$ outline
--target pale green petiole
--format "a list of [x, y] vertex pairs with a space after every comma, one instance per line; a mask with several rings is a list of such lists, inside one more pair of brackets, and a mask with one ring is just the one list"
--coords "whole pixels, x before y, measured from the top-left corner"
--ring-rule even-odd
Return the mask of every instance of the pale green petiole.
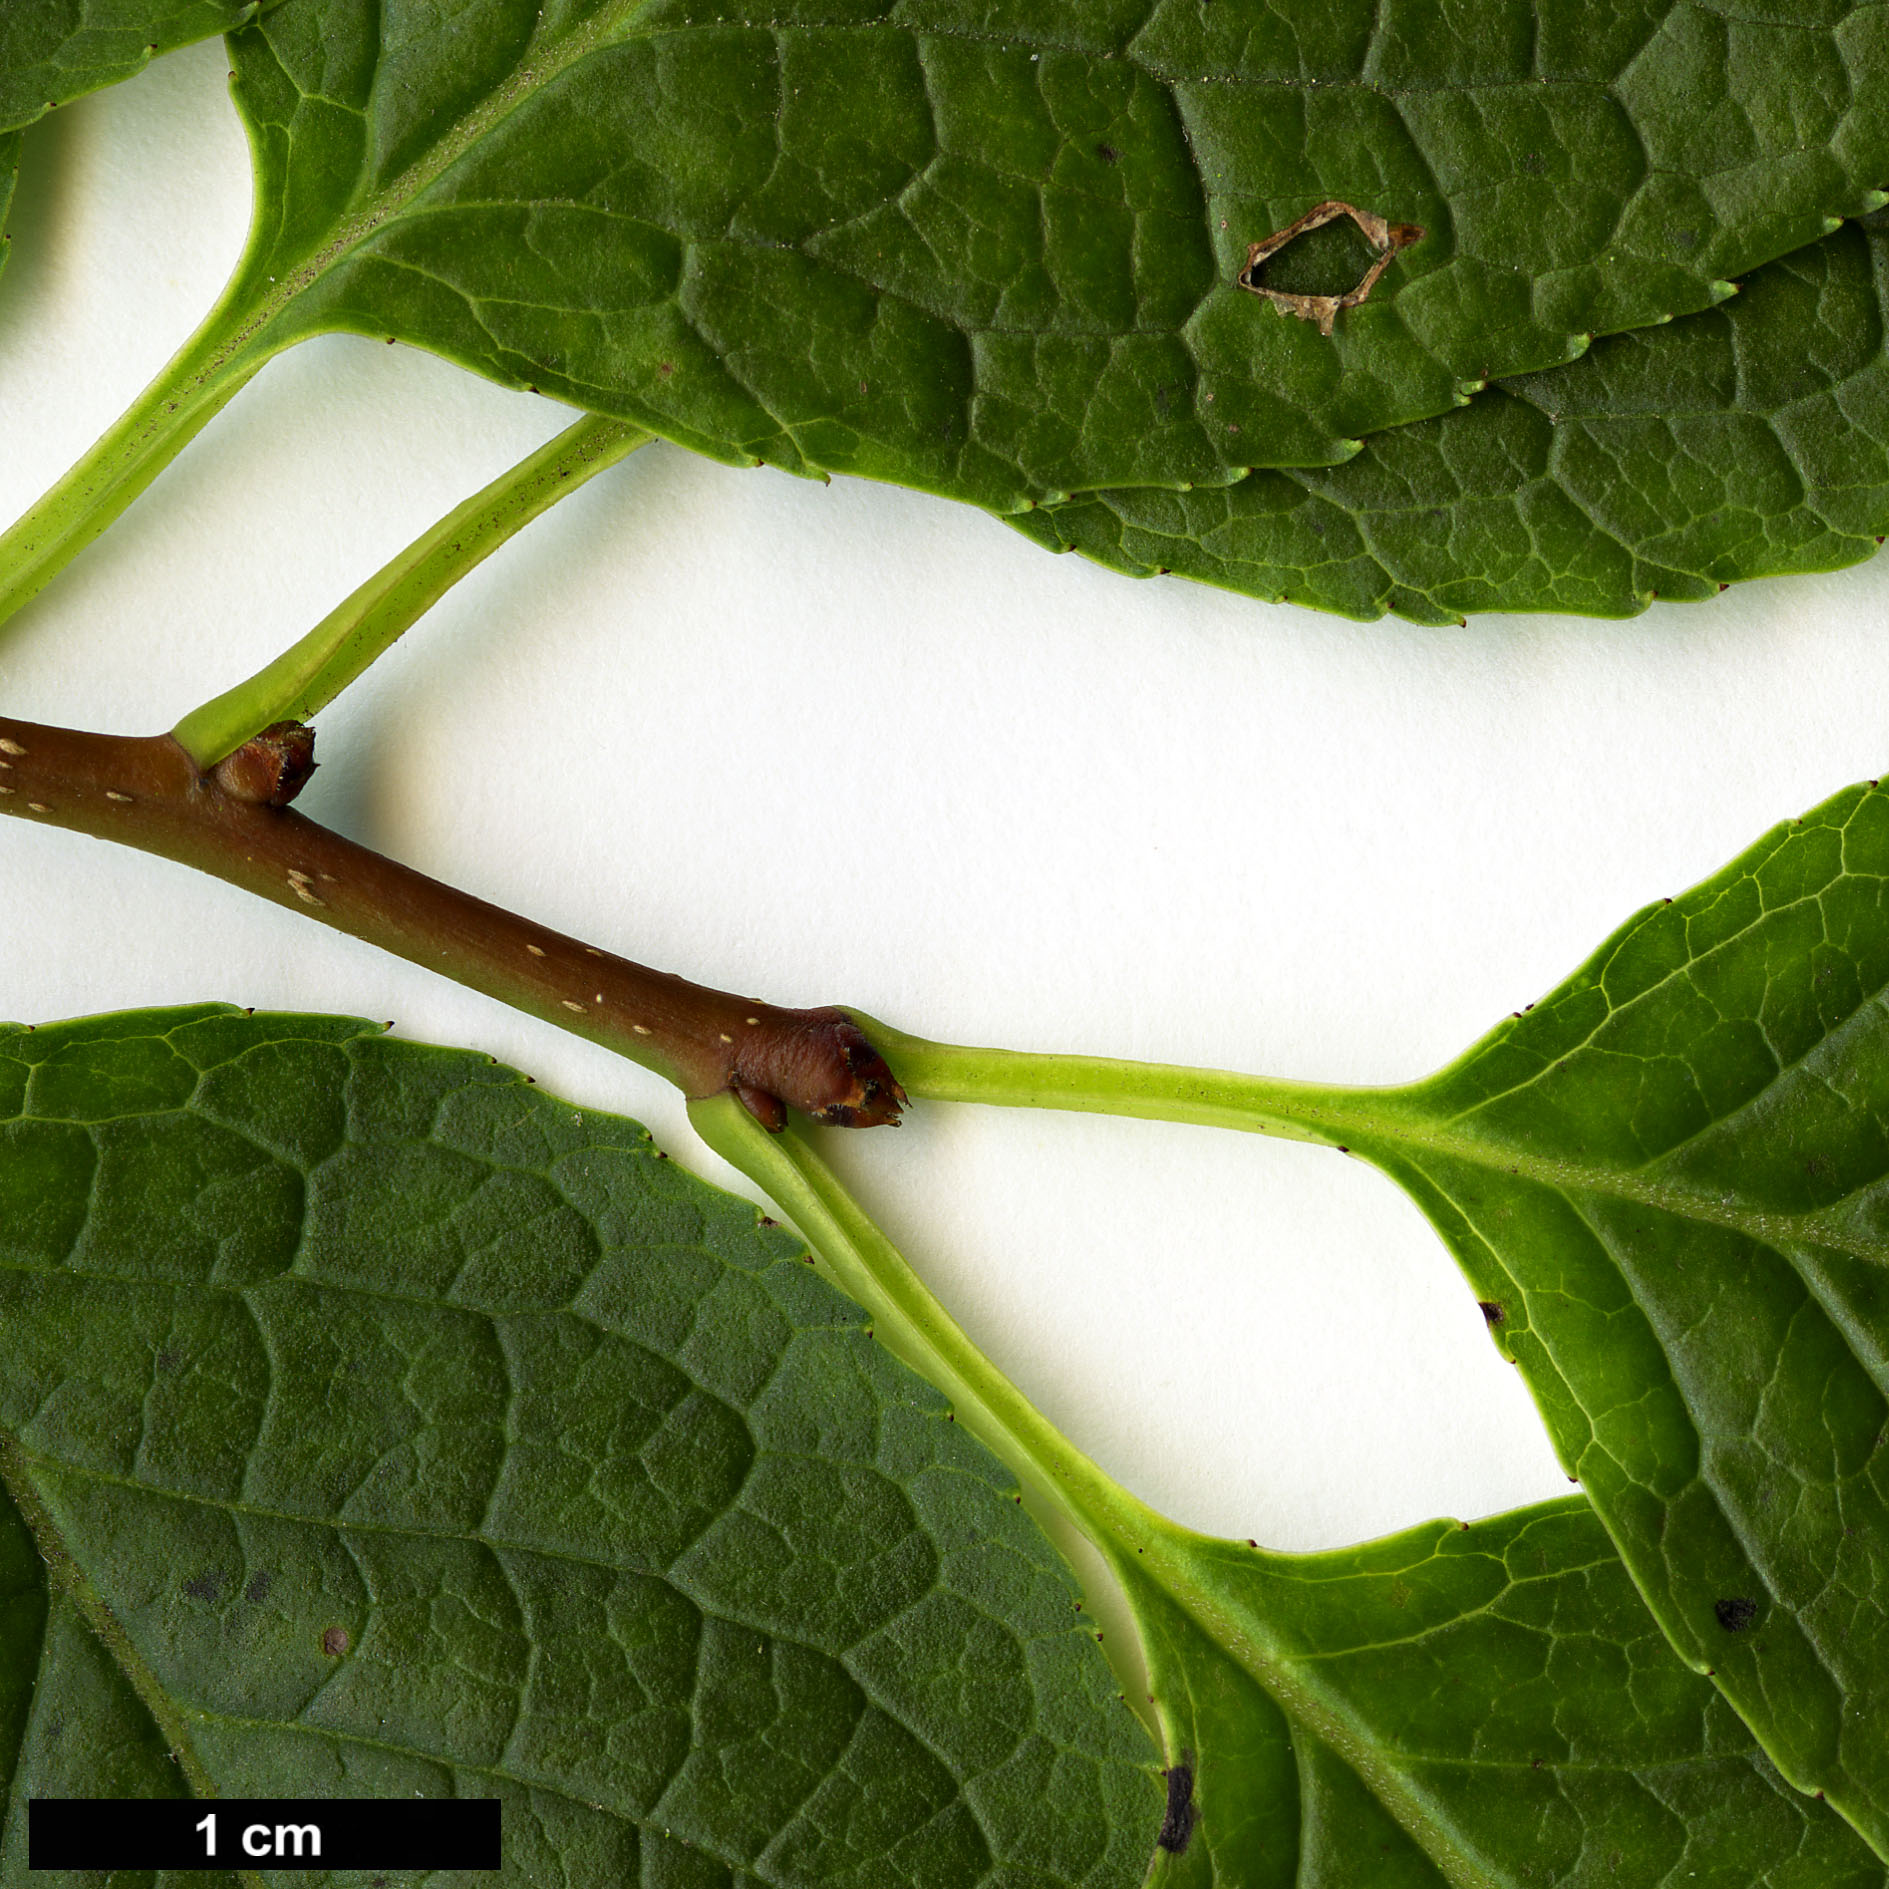
[[187, 714], [171, 732], [199, 766], [208, 769], [269, 725], [282, 720], [306, 721], [356, 679], [457, 582], [522, 528], [595, 475], [647, 442], [652, 435], [628, 423], [587, 414], [447, 515], [373, 575], [300, 640], [250, 678]]
[[748, 1176], [790, 1215], [841, 1287], [873, 1316], [875, 1335], [896, 1355], [944, 1391], [958, 1418], [1099, 1547], [1118, 1539], [1138, 1540], [1172, 1525], [1120, 1487], [1053, 1427], [980, 1351], [838, 1181], [796, 1124], [770, 1134], [730, 1092], [688, 1102], [690, 1121], [709, 1146]]
[[1221, 1071], [1075, 1055], [1033, 1053], [945, 1044], [910, 1035], [849, 1009], [913, 1098], [1102, 1113], [1248, 1131], [1342, 1147], [1350, 1135], [1387, 1126], [1398, 1091], [1335, 1087]]
[[240, 269], [216, 307], [129, 408], [41, 499], [0, 536], [0, 623], [10, 618], [127, 508], [278, 350], [257, 331], [264, 325], [246, 269]]
[[1344, 1758], [1456, 1889], [1492, 1889], [1496, 1882], [1458, 1842], [1414, 1777], [1382, 1752], [1339, 1684], [1333, 1686], [1295, 1640], [1295, 1583], [1318, 1558], [1284, 1555], [1197, 1534], [1164, 1517], [1124, 1489], [1067, 1440], [981, 1352], [839, 1182], [795, 1124], [771, 1135], [733, 1094], [723, 1093], [687, 1104], [696, 1132], [790, 1215], [836, 1283], [869, 1313], [875, 1339], [943, 1391], [957, 1419], [1086, 1536], [1113, 1572], [1136, 1623], [1157, 1698], [1162, 1743], [1170, 1763], [1193, 1762], [1196, 1754], [1181, 1747], [1186, 1727], [1214, 1709], [1205, 1699], [1177, 1718], [1190, 1682], [1163, 1621], [1180, 1620], [1262, 1688], [1291, 1718]]

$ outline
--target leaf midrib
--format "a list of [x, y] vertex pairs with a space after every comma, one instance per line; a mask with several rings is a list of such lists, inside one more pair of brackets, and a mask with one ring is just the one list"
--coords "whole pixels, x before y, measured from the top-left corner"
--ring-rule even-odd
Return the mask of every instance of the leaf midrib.
[[[272, 293], [257, 299], [254, 328], [274, 321], [304, 293], [433, 185], [496, 127], [574, 66], [622, 36], [638, 14], [656, 0], [615, 0], [572, 31], [556, 49], [545, 49], [542, 60], [529, 56], [422, 154], [353, 210], [341, 214], [318, 249], [269, 285]], [[371, 96], [357, 116], [370, 119], [375, 105]], [[295, 85], [298, 99], [311, 96]], [[381, 76], [377, 60], [374, 81], [377, 86]]]
[[193, 1797], [214, 1796], [208, 1773], [190, 1742], [176, 1706], [95, 1589], [61, 1535], [28, 1472], [27, 1453], [11, 1433], [0, 1428], [0, 1483], [18, 1510], [47, 1566], [49, 1591], [68, 1600], [128, 1684], [165, 1739]]
[[[1583, 1194], [1607, 1198], [1738, 1233], [1783, 1253], [1793, 1246], [1814, 1245], [1869, 1261], [1889, 1263], [1889, 1250], [1827, 1221], [1834, 1207], [1813, 1208], [1798, 1213], [1738, 1207], [1616, 1167], [1539, 1154], [1520, 1144], [1457, 1133], [1399, 1114], [1341, 1107], [1347, 1092], [1339, 1091], [1341, 1106], [1322, 1113], [1327, 1139], [1337, 1132], [1354, 1136], [1344, 1149], [1380, 1164], [1391, 1150], [1418, 1161], [1426, 1154], [1526, 1181], [1565, 1195]], [[1420, 1107], [1420, 1091], [1388, 1091], [1393, 1096], [1409, 1095]]]

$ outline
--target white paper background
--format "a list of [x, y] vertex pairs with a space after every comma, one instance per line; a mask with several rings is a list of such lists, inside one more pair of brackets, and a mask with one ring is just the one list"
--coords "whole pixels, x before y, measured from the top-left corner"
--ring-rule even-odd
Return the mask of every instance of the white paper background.
[[[1458, 631], [1355, 624], [1162, 580], [1140, 585], [1038, 550], [976, 512], [889, 488], [734, 471], [657, 446], [602, 477], [482, 568], [320, 722], [322, 768], [303, 809], [420, 868], [644, 961], [787, 1003], [845, 1001], [929, 1035], [1369, 1082], [1420, 1075], [1554, 983], [1635, 908], [1713, 870], [1778, 819], [1889, 765], [1889, 566], [1739, 588], [1712, 605], [1657, 608], [1633, 623], [1485, 617]], [[1469, 1517], [1567, 1490], [1525, 1397], [1441, 1246], [1387, 1181], [1327, 1150], [1161, 1125], [924, 1106], [901, 1131], [834, 1138], [842, 1167], [977, 1340], [1104, 1467], [1186, 1523], [1291, 1549], [1335, 1545], [1446, 1512]], [[569, 413], [406, 349], [332, 338], [274, 362], [113, 530], [0, 637], [0, 701], [21, 717], [151, 733], [272, 656], [423, 527], [565, 423]], [[242, 244], [248, 163], [212, 45], [66, 110], [30, 132], [0, 302], [0, 518], [16, 515], [113, 418], [207, 309]], [[0, 821], [0, 1013], [26, 1020], [202, 998], [393, 1017], [404, 1035], [483, 1047], [569, 1097], [635, 1114], [691, 1166], [722, 1179], [664, 1084], [590, 1046], [186, 870], [62, 833]]]

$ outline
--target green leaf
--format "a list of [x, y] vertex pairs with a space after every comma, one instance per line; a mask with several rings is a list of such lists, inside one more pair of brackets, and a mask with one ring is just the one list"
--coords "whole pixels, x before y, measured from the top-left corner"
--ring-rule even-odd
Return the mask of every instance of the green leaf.
[[22, 139], [21, 134], [16, 131], [0, 136], [0, 269], [3, 269], [11, 249], [11, 236], [6, 227], [17, 180]]
[[[1593, 335], [1708, 306], [1740, 274], [1876, 204], [1889, 169], [1889, 7], [1821, 0], [1787, 21], [1755, 20], [1669, 0], [1616, 0], [1597, 21], [1590, 5], [1355, 0], [1204, 15], [1194, 0], [1085, 0], [1056, 14], [971, 0], [772, 7], [752, 16], [708, 0], [571, 5], [475, 0], [442, 32], [423, 0], [290, 0], [233, 40], [238, 96], [257, 148], [259, 214], [242, 315], [269, 347], [332, 328], [398, 336], [724, 457], [898, 480], [1011, 511], [1043, 497], [1113, 483], [1225, 483], [1251, 466], [1338, 460], [1356, 436], [1451, 407], [1470, 383], [1570, 359]], [[1249, 246], [1328, 196], [1430, 231], [1330, 339], [1234, 285]]]
[[11, 0], [0, 11], [0, 132], [23, 126], [71, 99], [135, 75], [155, 56], [234, 29], [257, 16], [258, 0]]
[[[10, 1784], [0, 1866], [17, 1873], [28, 1795], [495, 1793], [507, 1803], [508, 1880], [717, 1884], [1139, 1884], [1163, 1820], [1142, 1734], [1119, 1700], [1062, 1563], [1015, 1505], [1012, 1480], [803, 1261], [799, 1244], [661, 1160], [635, 1125], [552, 1101], [483, 1057], [396, 1043], [349, 1019], [252, 1016], [206, 1005], [0, 1035], [0, 1760]], [[1882, 1889], [1884, 1871], [1838, 1816], [1782, 1786], [1731, 1709], [1670, 1653], [1583, 1500], [1464, 1527], [1441, 1522], [1335, 1555], [1275, 1556], [1146, 1520], [1103, 1541], [1144, 1630], [1166, 1735], [1193, 1773], [1155, 1881], [1173, 1889], [1577, 1882], [1604, 1864], [1622, 1882], [1744, 1889]]]
[[[1079, 1613], [1070, 1571], [1015, 1503], [1012, 1479], [804, 1262], [804, 1246], [663, 1160], [636, 1125], [557, 1103], [483, 1057], [392, 1042], [352, 1019], [257, 1016], [208, 1006], [0, 1033], [0, 1458], [57, 1583], [4, 1840], [16, 1844], [19, 1802], [62, 1777], [53, 1716], [98, 1713], [130, 1776], [149, 1758], [152, 1715], [173, 1731], [184, 1771], [231, 1795], [493, 1794], [505, 1801], [510, 1881], [755, 1885], [1139, 1884], [1162, 1816], [1148, 1745]], [[43, 1588], [6, 1613], [0, 1728], [13, 1721]], [[20, 1577], [18, 1526], [0, 1512], [0, 1583]]]
[[[69, 1597], [49, 1592], [45, 1568], [20, 1512], [0, 1486], [0, 1774], [9, 1784], [0, 1838], [0, 1879], [27, 1882], [27, 1793], [52, 1797], [113, 1798], [171, 1798], [188, 1795], [187, 1786], [153, 1718]], [[112, 1876], [113, 1889], [135, 1880], [154, 1889], [215, 1889], [231, 1878], [191, 1872]], [[75, 1879], [48, 1871], [32, 1879], [52, 1885]]]
[[1194, 1070], [937, 1045], [864, 1024], [912, 1097], [1084, 1108], [1235, 1126], [1319, 1141], [1374, 1162], [1413, 1195], [1464, 1268], [1502, 1352], [1520, 1367], [1565, 1467], [1583, 1484], [1659, 1623], [1683, 1659], [1713, 1677], [1793, 1785], [1825, 1796], [1889, 1857], [1889, 1324], [1889, 787], [1870, 781], [1779, 827], [1701, 887], [1637, 915], [1570, 979], [1434, 1077], [1402, 1088], [1350, 1089]]
[[1407, 1089], [1353, 1096], [1325, 1126], [1405, 1185], [1437, 1227], [1492, 1312], [1497, 1345], [1520, 1366], [1564, 1462], [1585, 1486], [1672, 1643], [1719, 1683], [1798, 1787], [1824, 1793], [1886, 1854], [1889, 1847], [1889, 1243], [1884, 1214], [1889, 1131], [1889, 792], [1871, 782], [1779, 827], [1712, 880], [1633, 919], [1571, 979], [1435, 1077]]
[[1312, 1883], [1394, 1889], [1615, 1882], [1637, 1889], [1876, 1889], [1885, 1867], [1837, 1815], [1786, 1786], [1728, 1704], [1672, 1654], [1645, 1609], [1587, 1502], [1574, 1498], [1467, 1526], [1442, 1520], [1342, 1553], [1275, 1557], [1241, 1544], [1192, 1538], [1181, 1553], [1195, 1592], [1189, 1607], [1126, 1564], [1129, 1593], [1144, 1632], [1169, 1750], [1189, 1758], [1197, 1823], [1185, 1850], [1166, 1859], [1152, 1880], [1164, 1889], [1293, 1889]]
[[1446, 1520], [1340, 1553], [1292, 1556], [1198, 1535], [1157, 1515], [1084, 1457], [973, 1345], [792, 1124], [772, 1137], [726, 1095], [690, 1104], [691, 1122], [793, 1213], [830, 1269], [872, 1312], [882, 1342], [925, 1370], [952, 1398], [958, 1419], [992, 1444], [1099, 1549], [1121, 1583], [1140, 1631], [1170, 1763], [1168, 1812], [1153, 1880], [1172, 1889], [1304, 1889], [1313, 1884], [1472, 1889], [1597, 1882], [1809, 1889], [1884, 1884], [1884, 1866], [1830, 1808], [1789, 1790], [1726, 1701], [1673, 1655], [1588, 1506], [1580, 1497], [1469, 1527]]
[[[1097, 488], [1234, 484], [1256, 466], [1335, 464], [1373, 431], [1448, 411], [1490, 380], [1572, 360], [1592, 337], [1710, 307], [1732, 280], [1889, 199], [1889, 3], [1816, 0], [1787, 19], [1732, 15], [1696, 0], [1292, 0], [1288, 3], [1070, 0], [1049, 23], [1011, 0], [795, 0], [748, 16], [717, 0], [466, 0], [444, 25], [433, 0], [286, 0], [229, 42], [256, 163], [256, 214], [246, 255], [217, 307], [130, 410], [0, 543], [0, 619], [17, 609], [133, 499], [270, 357], [308, 335], [342, 330], [398, 339], [730, 461], [891, 480], [1009, 513]], [[1238, 284], [1250, 251], [1329, 202], [1353, 205], [1395, 260], [1330, 335]], [[1265, 265], [1301, 289], [1338, 260], [1289, 245]]]
[[1766, 267], [1730, 303], [1660, 328], [1607, 338], [1571, 366], [1495, 385], [1463, 410], [1372, 438], [1355, 460], [1331, 470], [1259, 472], [1235, 487], [1177, 492], [1118, 488], [1005, 520], [1038, 542], [1140, 577], [1167, 571], [1248, 594], [1369, 618], [1392, 612], [1420, 623], [1447, 623], [1479, 610], [1545, 609], [1624, 617], [1657, 599], [1703, 599], [1744, 578], [1839, 568], [1871, 556], [1889, 529], [1889, 362], [1882, 349], [1889, 298], [1889, 233], [1877, 215]]

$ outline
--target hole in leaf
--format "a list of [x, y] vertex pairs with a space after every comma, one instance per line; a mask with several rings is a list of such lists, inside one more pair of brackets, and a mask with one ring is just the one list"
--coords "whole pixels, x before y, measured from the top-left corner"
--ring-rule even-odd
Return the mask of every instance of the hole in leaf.
[[1292, 223], [1249, 246], [1247, 264], [1236, 279], [1241, 287], [1269, 301], [1282, 313], [1315, 323], [1322, 335], [1331, 336], [1338, 314], [1366, 302], [1382, 273], [1401, 251], [1422, 240], [1427, 232], [1419, 225], [1389, 222], [1379, 214], [1332, 199], [1319, 204]]
[[1380, 253], [1351, 218], [1342, 217], [1301, 233], [1253, 268], [1252, 284], [1282, 294], [1339, 298], [1354, 290]]

